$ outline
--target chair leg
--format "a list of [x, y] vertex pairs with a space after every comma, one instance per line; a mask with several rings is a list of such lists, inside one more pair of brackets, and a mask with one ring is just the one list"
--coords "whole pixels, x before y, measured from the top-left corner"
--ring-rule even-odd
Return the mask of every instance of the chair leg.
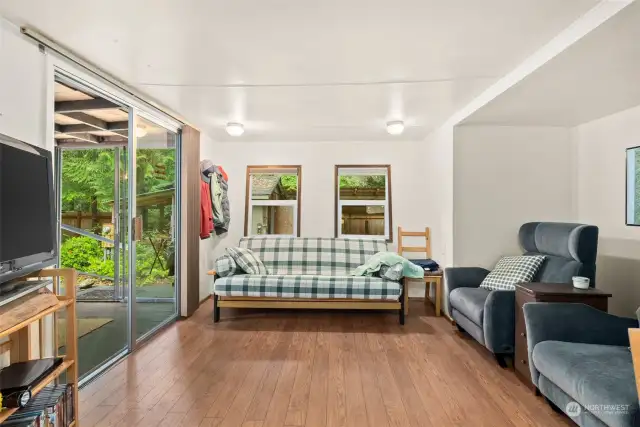
[[438, 278], [435, 282], [435, 311], [436, 317], [440, 317], [441, 315], [441, 311], [442, 289], [442, 283], [440, 279]]
[[214, 294], [213, 297], [214, 306], [213, 315], [213, 319], [214, 323], [218, 323], [220, 318], [220, 308], [218, 305], [218, 295]]
[[508, 367], [505, 354], [501, 354], [495, 353], [497, 354], [494, 354], [496, 360], [498, 364], [501, 368], [506, 368]]

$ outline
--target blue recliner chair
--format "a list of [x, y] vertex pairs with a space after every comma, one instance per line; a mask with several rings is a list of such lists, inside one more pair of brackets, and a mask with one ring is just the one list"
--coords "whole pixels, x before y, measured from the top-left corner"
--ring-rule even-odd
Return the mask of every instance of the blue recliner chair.
[[[488, 290], [479, 287], [485, 277], [489, 274], [489, 270], [477, 267], [453, 267], [445, 269], [445, 285], [448, 309], [458, 328], [466, 332], [492, 352], [501, 366], [506, 367], [505, 356], [513, 356], [515, 341], [515, 291], [505, 290]], [[525, 255], [543, 255], [547, 256], [533, 282], [562, 283], [571, 283], [573, 276], [585, 276], [591, 279], [591, 287], [595, 286], [596, 259], [598, 238], [598, 227], [579, 224], [546, 222], [531, 222], [521, 226], [519, 232], [519, 240]]]

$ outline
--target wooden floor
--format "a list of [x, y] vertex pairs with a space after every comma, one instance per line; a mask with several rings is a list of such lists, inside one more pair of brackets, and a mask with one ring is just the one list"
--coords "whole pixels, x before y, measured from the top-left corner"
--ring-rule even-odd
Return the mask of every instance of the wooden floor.
[[349, 312], [312, 312], [284, 311], [252, 312], [223, 309], [221, 322], [213, 325], [210, 315], [213, 304], [209, 301], [202, 306], [193, 318], [176, 324], [80, 392], [81, 427], [106, 426], [234, 426], [250, 427], [291, 426], [423, 427], [428, 426], [565, 426], [573, 424], [564, 417], [553, 412], [541, 398], [536, 397], [517, 380], [512, 371], [499, 368], [489, 353], [467, 337], [462, 336], [442, 317], [436, 318], [430, 308], [425, 309], [421, 301], [411, 301], [411, 313], [404, 327], [399, 326], [396, 314]]

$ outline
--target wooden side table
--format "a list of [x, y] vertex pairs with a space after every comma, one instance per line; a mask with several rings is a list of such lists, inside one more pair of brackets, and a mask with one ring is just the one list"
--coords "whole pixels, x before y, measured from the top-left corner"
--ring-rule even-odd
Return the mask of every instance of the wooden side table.
[[536, 283], [524, 283], [516, 285], [515, 308], [516, 313], [515, 322], [515, 347], [514, 366], [517, 376], [534, 390], [535, 388], [532, 382], [529, 365], [526, 327], [524, 318], [523, 305], [530, 302], [546, 302], [579, 303], [585, 304], [606, 312], [608, 308], [608, 298], [613, 295], [594, 288], [585, 290], [577, 289], [570, 284]]
[[[437, 271], [430, 272], [426, 272], [423, 280], [425, 285], [425, 297], [424, 295], [425, 304], [429, 302], [433, 303], [435, 310], [436, 317], [440, 317], [442, 313], [441, 307], [442, 297], [442, 285], [443, 273], [442, 269]], [[405, 285], [413, 281], [419, 281], [422, 279], [415, 279], [405, 278]], [[434, 297], [432, 299], [430, 296], [431, 285], [435, 285]], [[405, 304], [405, 314], [408, 315], [408, 304]]]

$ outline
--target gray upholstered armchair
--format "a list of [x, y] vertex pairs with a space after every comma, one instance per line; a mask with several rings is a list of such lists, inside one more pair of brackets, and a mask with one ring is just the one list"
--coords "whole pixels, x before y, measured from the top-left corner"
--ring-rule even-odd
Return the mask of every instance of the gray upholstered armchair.
[[[513, 354], [515, 341], [515, 291], [499, 290], [489, 290], [479, 287], [485, 277], [489, 274], [489, 270], [477, 267], [454, 267], [445, 269], [445, 285], [448, 311], [458, 327], [469, 334], [493, 353], [501, 366], [506, 366], [504, 358]], [[533, 222], [522, 225], [519, 231], [519, 240], [525, 255], [545, 255], [546, 259], [534, 279], [536, 282], [559, 283], [570, 283], [574, 275], [585, 276], [591, 278], [591, 286], [595, 286], [595, 265], [598, 237], [598, 227], [579, 224], [543, 222]]]
[[617, 426], [640, 426], [640, 413], [631, 352], [629, 348], [629, 328], [638, 328], [638, 319], [618, 317], [583, 304], [557, 303], [526, 303], [523, 308], [526, 327], [531, 376], [533, 382], [540, 392], [559, 409], [566, 413], [570, 402], [578, 403], [581, 408], [568, 414], [577, 425], [586, 427]]

